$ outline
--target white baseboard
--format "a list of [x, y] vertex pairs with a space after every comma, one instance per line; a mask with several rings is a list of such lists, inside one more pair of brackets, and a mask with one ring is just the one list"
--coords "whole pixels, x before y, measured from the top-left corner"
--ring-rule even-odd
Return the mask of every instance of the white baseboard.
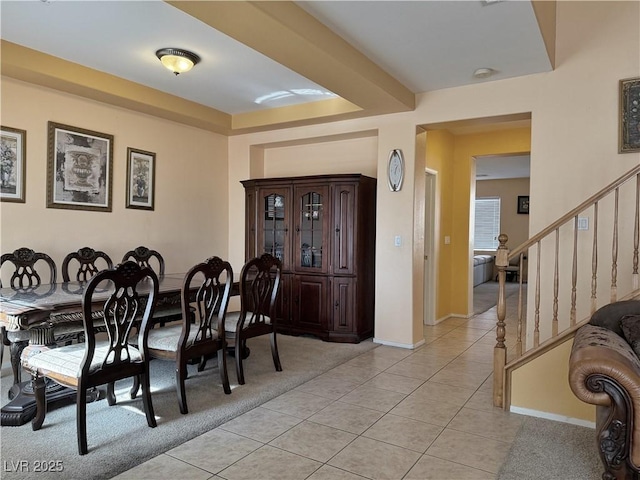
[[551, 413], [545, 412], [520, 407], [510, 406], [510, 412], [534, 417], [547, 419], [584, 427], [595, 429], [595, 422], [592, 422], [584, 420]]
[[425, 340], [423, 339], [418, 342], [414, 344], [406, 344], [382, 340], [374, 337], [373, 342], [383, 345], [401, 348], [410, 349], [415, 349], [425, 344]]
[[473, 317], [473, 315], [452, 314], [451, 314], [450, 314], [436, 320], [435, 323], [436, 325], [448, 319], [453, 318], [459, 318], [468, 319]]

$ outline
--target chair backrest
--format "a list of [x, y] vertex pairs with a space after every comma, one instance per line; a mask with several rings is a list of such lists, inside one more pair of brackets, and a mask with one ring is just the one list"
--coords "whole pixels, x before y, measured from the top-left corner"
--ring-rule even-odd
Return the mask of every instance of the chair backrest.
[[[85, 354], [81, 367], [81, 376], [112, 370], [118, 371], [119, 379], [126, 375], [126, 364], [139, 364], [144, 361], [147, 353], [147, 338], [150, 325], [149, 321], [151, 317], [158, 293], [158, 277], [150, 267], [142, 267], [132, 261], [119, 264], [116, 268], [101, 271], [92, 277], [87, 284], [83, 296], [83, 320], [85, 335]], [[96, 346], [96, 333], [102, 326], [106, 329], [108, 340], [107, 351], [100, 365], [92, 365], [94, 359]], [[132, 349], [131, 345], [138, 345], [137, 351], [142, 352], [142, 358], [137, 358]], [[100, 315], [96, 315], [95, 305], [100, 304]], [[135, 328], [139, 329], [137, 339], [131, 332]], [[95, 319], [100, 317], [104, 321], [99, 326]]]
[[178, 345], [184, 347], [189, 339], [191, 329], [197, 329], [197, 333], [191, 336], [191, 344], [209, 341], [213, 338], [212, 331], [217, 331], [217, 338], [224, 338], [224, 321], [226, 314], [231, 290], [233, 283], [233, 272], [230, 264], [218, 257], [214, 256], [192, 267], [185, 276], [181, 294], [183, 319], [190, 319], [195, 321], [183, 321], [182, 333]]
[[[72, 261], [77, 261], [78, 265], [75, 277], [75, 281], [86, 282], [97, 273], [105, 268], [109, 269], [113, 268], [113, 263], [110, 257], [104, 251], [97, 251], [89, 247], [82, 247], [78, 251], [69, 253], [64, 259], [61, 268], [63, 281], [68, 282], [71, 280], [69, 267]], [[103, 267], [99, 266], [103, 263], [105, 264]]]
[[[0, 267], [6, 262], [10, 262], [14, 265], [15, 269], [10, 279], [9, 284], [12, 288], [21, 290], [34, 288], [43, 283], [43, 278], [36, 268], [36, 263], [39, 262], [38, 266], [42, 265], [42, 269], [48, 270], [49, 274], [48, 283], [56, 283], [57, 279], [57, 271], [55, 263], [50, 256], [44, 253], [36, 252], [30, 248], [22, 247], [10, 253], [3, 254], [0, 258]], [[0, 286], [2, 286], [1, 278], [0, 280]], [[45, 275], [44, 280], [48, 280]]]
[[238, 328], [238, 332], [254, 325], [265, 325], [265, 317], [269, 317], [269, 323], [273, 324], [275, 315], [275, 306], [280, 283], [282, 264], [280, 260], [273, 256], [265, 253], [261, 256], [252, 259], [243, 266], [240, 277], [241, 313]]
[[[130, 259], [134, 259], [140, 266], [153, 268], [152, 269], [160, 276], [164, 275], [165, 267], [165, 263], [161, 254], [155, 250], [152, 250], [144, 246], [140, 246], [128, 252], [122, 257], [122, 263]], [[154, 258], [157, 263], [157, 269], [152, 264]]]

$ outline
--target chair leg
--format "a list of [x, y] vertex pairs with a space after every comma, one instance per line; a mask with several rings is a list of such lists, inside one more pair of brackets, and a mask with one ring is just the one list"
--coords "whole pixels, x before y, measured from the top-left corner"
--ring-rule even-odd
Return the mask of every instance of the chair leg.
[[140, 387], [140, 381], [138, 377], [139, 376], [134, 376], [133, 379], [133, 383], [132, 387], [130, 391], [130, 397], [131, 399], [135, 399], [137, 395], [138, 391]]
[[148, 367], [144, 374], [140, 375], [140, 379], [142, 386], [143, 405], [147, 420], [148, 425], [153, 428], [157, 426], [152, 402], [150, 386], [150, 380]]
[[32, 381], [36, 403], [36, 415], [32, 421], [32, 430], [36, 431], [40, 429], [44, 421], [46, 414], [46, 391], [45, 378], [39, 375], [35, 375]]
[[81, 456], [88, 452], [87, 442], [86, 419], [86, 406], [87, 388], [80, 384], [79, 383], [76, 398], [76, 411], [77, 433], [78, 451]]
[[187, 374], [187, 368], [186, 363], [180, 363], [176, 369], [176, 388], [177, 392], [180, 411], [183, 415], [188, 413], [187, 403], [186, 400], [185, 381]]
[[107, 385], [107, 391], [106, 396], [108, 403], [109, 406], [112, 406], [116, 404], [116, 398], [114, 390], [114, 382], [109, 382]]
[[273, 360], [276, 371], [280, 372], [282, 369], [279, 357], [276, 338], [276, 334], [275, 330], [271, 333], [270, 338], [271, 348]]
[[235, 343], [235, 356], [236, 370], [238, 382], [241, 385], [245, 384], [242, 361], [244, 344], [245, 342], [242, 341], [240, 336], [236, 336]]
[[200, 362], [198, 366], [197, 371], [200, 372], [204, 371], [207, 361], [207, 359], [205, 355], [203, 355], [200, 360]]
[[220, 376], [223, 387], [225, 394], [230, 394], [231, 392], [227, 370], [226, 349], [221, 348], [217, 350], [218, 362], [218, 368], [220, 372]]

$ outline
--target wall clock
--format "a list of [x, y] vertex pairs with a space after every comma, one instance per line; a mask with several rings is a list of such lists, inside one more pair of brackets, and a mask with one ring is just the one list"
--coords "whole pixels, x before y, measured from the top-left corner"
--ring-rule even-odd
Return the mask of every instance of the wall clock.
[[402, 186], [404, 175], [404, 161], [401, 149], [395, 149], [391, 151], [388, 166], [388, 184], [391, 191], [399, 191]]

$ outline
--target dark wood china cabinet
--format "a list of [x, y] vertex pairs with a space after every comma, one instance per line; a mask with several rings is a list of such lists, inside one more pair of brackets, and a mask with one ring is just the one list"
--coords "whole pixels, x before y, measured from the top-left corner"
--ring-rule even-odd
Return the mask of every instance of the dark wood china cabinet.
[[358, 174], [329, 175], [245, 180], [241, 182], [245, 189], [246, 211], [246, 260], [266, 252], [278, 257], [283, 263], [283, 272], [276, 314], [280, 332], [294, 334], [312, 334], [329, 341], [356, 343], [373, 335], [375, 292], [375, 253], [376, 179]]

